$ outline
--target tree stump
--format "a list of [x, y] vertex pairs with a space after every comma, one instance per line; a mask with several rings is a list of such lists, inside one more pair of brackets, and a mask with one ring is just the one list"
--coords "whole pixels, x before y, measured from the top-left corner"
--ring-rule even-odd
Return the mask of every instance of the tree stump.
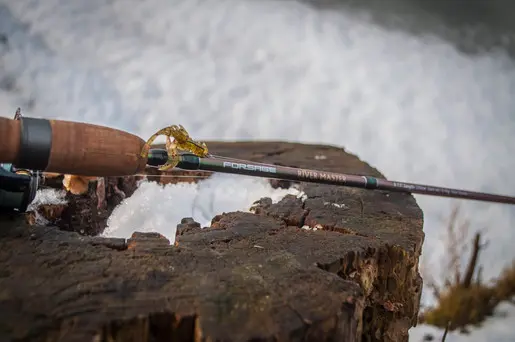
[[[408, 329], [416, 324], [422, 283], [418, 270], [418, 261], [424, 236], [422, 229], [422, 213], [411, 195], [311, 184], [299, 184], [307, 197], [288, 196], [275, 205], [268, 199], [258, 200], [250, 212], [223, 213], [215, 217], [210, 228], [201, 229], [191, 220], [183, 220], [178, 229], [176, 246], [158, 234], [136, 233], [128, 240], [85, 236], [53, 227], [28, 226], [20, 217], [0, 216], [0, 341], [366, 341], [408, 341]], [[213, 153], [256, 161], [331, 171], [381, 176], [379, 172], [339, 148], [285, 143], [213, 143], [207, 143]], [[275, 182], [275, 186], [288, 186], [283, 182]]]

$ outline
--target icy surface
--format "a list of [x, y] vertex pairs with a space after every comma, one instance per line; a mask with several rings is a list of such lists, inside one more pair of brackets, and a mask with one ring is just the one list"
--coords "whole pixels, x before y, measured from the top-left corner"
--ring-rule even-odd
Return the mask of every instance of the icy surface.
[[64, 190], [50, 189], [41, 189], [37, 191], [33, 201], [29, 205], [27, 208], [27, 211], [33, 211], [35, 218], [35, 224], [46, 225], [48, 222], [36, 209], [43, 204], [58, 205], [67, 203], [66, 198], [65, 200], [66, 193]]

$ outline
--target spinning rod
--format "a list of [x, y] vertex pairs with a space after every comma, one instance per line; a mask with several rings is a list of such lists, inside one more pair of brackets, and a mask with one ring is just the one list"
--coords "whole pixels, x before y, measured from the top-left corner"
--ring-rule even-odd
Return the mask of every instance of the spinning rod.
[[[515, 204], [515, 197], [421, 184], [394, 181], [363, 175], [355, 175], [259, 163], [213, 155], [209, 151], [205, 143], [194, 141], [180, 124], [163, 128], [150, 137], [146, 142], [139, 137], [124, 131], [103, 126], [69, 121], [22, 117], [19, 108], [14, 119], [0, 117], [0, 163], [12, 164], [15, 170], [22, 169], [89, 177], [125, 176], [143, 174], [147, 166], [153, 166], [162, 171], [176, 167], [185, 170], [199, 170], [322, 184], [352, 187], [366, 189], [419, 194], [509, 204]], [[154, 149], [151, 145], [160, 134], [166, 136], [166, 149]], [[0, 189], [8, 185], [12, 177], [2, 176], [0, 183]]]
[[[267, 164], [212, 155], [200, 157], [192, 153], [182, 153], [177, 155], [177, 163], [175, 167], [185, 170], [191, 170], [208, 171], [285, 180], [352, 187], [373, 190], [383, 190], [395, 192], [412, 193], [428, 195], [509, 204], [515, 204], [515, 197], [478, 192], [420, 184], [394, 181], [373, 177], [330, 172], [324, 171]], [[160, 167], [167, 164], [169, 157], [166, 149], [149, 149], [147, 165]]]

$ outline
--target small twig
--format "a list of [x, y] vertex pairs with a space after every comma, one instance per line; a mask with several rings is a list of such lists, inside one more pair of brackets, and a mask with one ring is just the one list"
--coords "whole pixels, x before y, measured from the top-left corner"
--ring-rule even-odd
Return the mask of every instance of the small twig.
[[469, 258], [469, 263], [466, 270], [465, 276], [461, 284], [465, 288], [469, 288], [472, 282], [475, 271], [479, 257], [479, 253], [482, 248], [481, 239], [481, 235], [478, 231], [475, 236], [473, 242], [473, 247], [470, 259]]
[[441, 342], [445, 342], [451, 323], [452, 322], [448, 321], [443, 335], [442, 338]]

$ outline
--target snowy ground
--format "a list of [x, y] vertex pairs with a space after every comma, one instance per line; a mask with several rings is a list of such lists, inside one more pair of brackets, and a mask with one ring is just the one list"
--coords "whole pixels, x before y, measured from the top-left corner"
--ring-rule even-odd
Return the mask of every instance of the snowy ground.
[[[386, 31], [361, 14], [329, 11], [320, 12], [294, 2], [238, 0], [90, 0], [0, 1], [0, 33], [7, 36], [8, 44], [0, 44], [0, 113], [10, 117], [20, 105], [26, 115], [77, 120], [118, 127], [146, 137], [166, 125], [181, 123], [198, 139], [268, 139], [324, 143], [344, 146], [382, 171], [388, 178], [511, 194], [515, 193], [515, 160], [510, 153], [515, 127], [512, 117], [515, 106], [515, 67], [502, 52], [473, 56], [464, 55], [440, 38], [411, 36], [400, 31]], [[139, 222], [170, 236], [179, 217], [195, 215], [204, 221], [217, 212], [248, 208], [250, 203], [271, 191], [264, 182], [238, 178], [233, 182], [221, 178], [199, 186], [169, 186], [161, 190], [147, 184], [116, 211], [110, 222], [110, 235], [128, 236], [123, 225]], [[471, 220], [474, 228], [486, 228], [492, 243], [483, 255], [485, 277], [496, 275], [503, 265], [500, 261], [515, 258], [513, 225], [515, 209], [509, 206], [417, 196], [417, 201], [424, 211], [426, 239], [423, 257], [430, 259], [431, 272], [436, 275], [440, 273], [438, 258], [442, 252], [442, 218], [449, 214], [453, 203], [462, 203], [463, 216]], [[228, 182], [235, 188], [252, 189], [241, 198], [231, 197]], [[147, 203], [155, 200], [161, 210], [153, 211]], [[198, 204], [200, 193], [209, 202]]]
[[301, 197], [303, 193], [293, 188], [287, 189], [273, 189], [267, 180], [250, 177], [221, 174], [215, 174], [208, 179], [197, 184], [180, 183], [176, 185], [172, 184], [161, 186], [154, 182], [142, 182], [137, 191], [120, 206], [114, 210], [108, 221], [108, 226], [104, 232], [105, 236], [114, 236], [129, 237], [135, 231], [147, 231], [160, 232], [169, 239], [172, 244], [175, 240], [176, 225], [185, 217], [192, 217], [204, 227], [210, 226], [211, 220], [214, 216], [223, 212], [240, 211], [249, 211], [254, 202], [263, 197], [270, 197], [274, 203], [278, 201], [287, 194], [291, 194]]

